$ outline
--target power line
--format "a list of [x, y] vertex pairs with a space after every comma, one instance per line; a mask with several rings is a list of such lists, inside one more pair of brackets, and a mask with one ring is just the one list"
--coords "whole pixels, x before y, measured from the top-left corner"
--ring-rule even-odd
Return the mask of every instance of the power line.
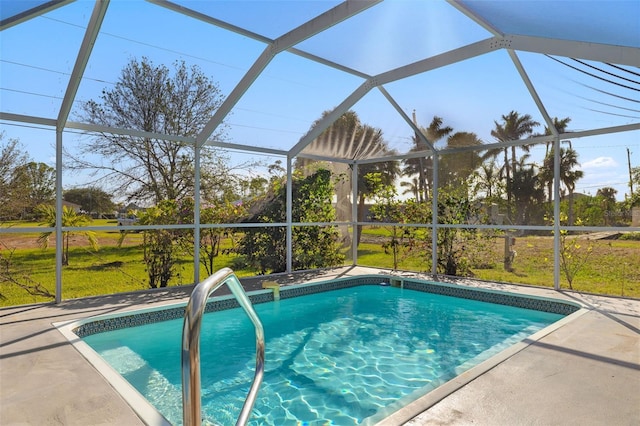
[[566, 66], [577, 71], [595, 78], [621, 87], [640, 92], [640, 89], [628, 86], [602, 77], [573, 66], [547, 54], [545, 56]]
[[639, 76], [640, 76], [640, 73], [635, 72], [627, 69], [623, 67], [613, 64], [609, 63], [605, 63], [611, 67], [621, 70], [634, 75]]
[[628, 81], [635, 84], [640, 84], [640, 82], [624, 77], [618, 75], [604, 70], [600, 68], [596, 67], [585, 62], [574, 58], [571, 58], [572, 60], [577, 62], [583, 65], [601, 72], [623, 80]]
[[598, 89], [592, 86], [572, 80], [573, 81], [578, 84], [596, 91], [601, 93], [631, 102], [640, 103], [640, 99], [629, 98], [613, 93], [604, 90]]
[[[39, 70], [71, 77], [71, 73], [60, 71], [55, 70], [48, 68], [17, 62], [4, 59], [0, 59], [0, 61], [5, 63], [24, 67]], [[115, 85], [115, 83], [100, 79], [83, 76], [83, 80], [88, 80], [108, 84]]]

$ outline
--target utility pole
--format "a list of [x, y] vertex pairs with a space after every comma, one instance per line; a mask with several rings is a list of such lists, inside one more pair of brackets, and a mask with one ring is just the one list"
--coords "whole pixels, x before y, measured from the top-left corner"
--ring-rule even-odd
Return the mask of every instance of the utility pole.
[[627, 152], [628, 160], [629, 180], [630, 194], [630, 198], [633, 198], [634, 193], [633, 184], [633, 178], [631, 164], [631, 153], [629, 148], [628, 147], [626, 148]]

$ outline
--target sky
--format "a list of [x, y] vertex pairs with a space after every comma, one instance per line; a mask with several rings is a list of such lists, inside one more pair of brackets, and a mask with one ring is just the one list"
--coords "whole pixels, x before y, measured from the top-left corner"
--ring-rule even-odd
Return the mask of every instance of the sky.
[[[147, 57], [156, 64], [170, 65], [177, 60], [196, 66], [218, 83], [223, 94], [229, 94], [265, 48], [264, 43], [170, 11], [150, 3], [134, 0], [112, 0], [76, 97], [70, 120], [78, 120], [81, 102], [98, 98], [102, 90], [112, 88], [129, 59]], [[444, 1], [388, 0], [294, 47], [372, 75], [491, 37], [490, 33]], [[426, 127], [435, 115], [456, 131], [474, 132], [486, 143], [494, 143], [491, 131], [510, 110], [531, 115], [536, 122], [545, 122], [506, 51], [501, 50], [385, 85], [387, 91], [410, 118], [414, 111], [419, 125]], [[305, 59], [286, 51], [276, 56], [226, 118], [228, 142], [285, 150], [292, 148], [323, 113], [335, 107], [363, 83], [363, 79]], [[0, 32], [0, 111], [56, 119], [94, 3], [90, 1], [80, 0]], [[516, 53], [551, 117], [572, 118], [567, 130], [581, 131], [640, 122], [640, 69], [520, 52]], [[492, 10], [493, 23], [513, 32], [527, 31], [540, 36], [575, 37], [584, 41], [606, 40], [611, 43], [640, 47], [640, 1], [535, 1], [508, 2], [485, 1], [469, 3], [479, 11]], [[334, 1], [181, 1], [177, 3], [273, 39], [339, 3]], [[628, 159], [632, 166], [640, 166], [640, 130], [571, 140], [584, 173], [575, 190], [594, 195], [599, 187], [612, 186], [618, 190], [618, 200], [628, 192]], [[410, 150], [413, 131], [383, 95], [375, 88], [353, 106], [363, 123], [380, 128], [390, 146], [401, 153]], [[54, 131], [2, 121], [0, 127], [6, 138], [18, 138], [35, 160], [55, 165]], [[62, 180], [64, 188], [85, 183], [82, 177], [65, 173]], [[87, 137], [74, 132], [65, 133], [65, 145], [71, 148]], [[541, 162], [545, 146], [538, 146], [532, 150], [531, 161]], [[3, 0], [0, 15], [10, 14], [13, 0]], [[254, 157], [233, 153], [232, 160], [240, 163]], [[267, 157], [262, 160], [272, 162], [276, 157]], [[545, 132], [542, 124], [535, 132]]]

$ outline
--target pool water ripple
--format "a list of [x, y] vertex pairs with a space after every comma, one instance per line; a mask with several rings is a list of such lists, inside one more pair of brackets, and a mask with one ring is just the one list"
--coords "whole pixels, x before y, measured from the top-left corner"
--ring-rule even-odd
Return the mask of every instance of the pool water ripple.
[[[373, 423], [387, 415], [388, 408], [407, 398], [426, 393], [481, 361], [559, 319], [560, 315], [389, 287], [362, 286], [294, 298], [254, 306], [264, 325], [266, 340], [265, 373], [250, 425], [353, 425]], [[88, 336], [84, 339], [95, 349], [174, 424], [182, 422], [180, 360], [181, 319]], [[254, 375], [255, 361], [255, 343], [252, 326], [239, 309], [206, 314], [202, 331], [202, 405], [206, 423], [223, 425], [234, 424]]]

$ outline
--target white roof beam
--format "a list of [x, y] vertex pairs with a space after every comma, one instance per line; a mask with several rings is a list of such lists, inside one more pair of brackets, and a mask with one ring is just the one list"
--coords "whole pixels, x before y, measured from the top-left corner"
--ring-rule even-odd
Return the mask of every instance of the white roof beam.
[[55, 127], [57, 122], [54, 119], [38, 117], [12, 113], [4, 112], [0, 112], [0, 120], [24, 123]]
[[[487, 144], [453, 148], [439, 150], [439, 153], [444, 154], [471, 151], [482, 151], [513, 146], [530, 145], [549, 142], [555, 136], [544, 135], [523, 139]], [[568, 132], [557, 135], [560, 140], [566, 140], [601, 135], [612, 134], [636, 130], [640, 130], [640, 123], [616, 126], [585, 131]]]
[[57, 125], [60, 130], [64, 128], [83, 75], [88, 62], [109, 4], [109, 0], [96, 0], [92, 14], [90, 19], [68, 84], [61, 106], [58, 116]]
[[508, 49], [573, 58], [638, 67], [640, 67], [640, 54], [638, 54], [638, 48], [597, 43], [575, 41], [516, 35], [511, 35], [504, 37], [508, 42]]
[[275, 56], [280, 53], [326, 29], [372, 6], [382, 0], [361, 1], [348, 0], [296, 28], [273, 41], [271, 45], [267, 47], [221, 105], [196, 139], [198, 145], [202, 145], [222, 122], [242, 96]]
[[554, 125], [553, 121], [546, 109], [535, 88], [517, 55], [513, 50], [508, 49], [508, 53], [527, 88], [543, 117], [547, 125], [547, 128], [551, 131], [552, 135], [557, 136], [558, 132]]
[[2, 31], [16, 25], [51, 11], [74, 1], [75, 0], [51, 0], [35, 7], [29, 9], [23, 12], [7, 18], [1, 21], [0, 22], [0, 31]]
[[147, 0], [148, 2], [185, 15], [190, 17], [241, 35], [267, 44], [272, 44], [273, 40], [256, 33], [210, 16], [166, 0]]
[[354, 160], [350, 159], [341, 158], [325, 156], [314, 154], [310, 154], [300, 153], [296, 158], [304, 158], [319, 161], [324, 161], [333, 163], [352, 164], [354, 163]]
[[249, 146], [241, 144], [230, 143], [221, 141], [212, 140], [208, 140], [204, 145], [209, 146], [232, 150], [244, 152], [253, 152], [257, 153], [273, 155], [285, 157], [287, 156], [287, 152], [283, 150], [271, 148], [262, 147], [254, 146]]
[[66, 128], [98, 133], [107, 133], [117, 135], [129, 136], [143, 138], [165, 140], [193, 144], [195, 143], [195, 138], [176, 135], [169, 135], [158, 133], [129, 129], [118, 128], [92, 124], [77, 122], [72, 122], [70, 121], [66, 123]]
[[380, 85], [395, 81], [449, 65], [456, 63], [502, 48], [506, 47], [503, 42], [503, 39], [499, 37], [493, 37], [475, 43], [415, 62], [378, 75], [374, 77]]

